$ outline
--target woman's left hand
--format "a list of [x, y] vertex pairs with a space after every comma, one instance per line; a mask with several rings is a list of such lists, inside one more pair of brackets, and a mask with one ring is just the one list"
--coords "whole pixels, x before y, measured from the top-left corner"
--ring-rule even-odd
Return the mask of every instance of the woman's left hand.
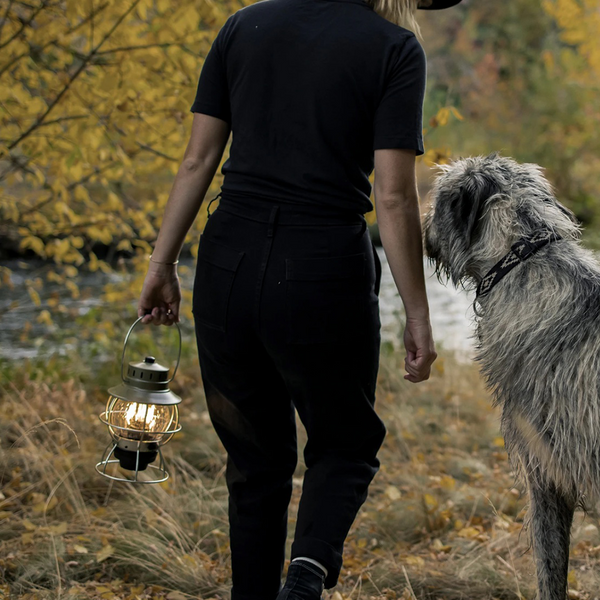
[[138, 317], [144, 317], [141, 322], [171, 326], [179, 321], [179, 310], [181, 298], [181, 290], [179, 280], [175, 266], [150, 264], [138, 304]]

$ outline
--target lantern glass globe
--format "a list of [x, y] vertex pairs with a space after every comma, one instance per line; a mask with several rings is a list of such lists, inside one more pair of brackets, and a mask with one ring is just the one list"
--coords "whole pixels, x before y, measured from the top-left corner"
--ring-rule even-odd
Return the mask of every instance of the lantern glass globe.
[[169, 441], [178, 427], [178, 412], [177, 405], [162, 405], [128, 401], [115, 396], [110, 396], [107, 405], [106, 416], [109, 429], [111, 433], [118, 438], [145, 441], [149, 442], [154, 441], [162, 445]]

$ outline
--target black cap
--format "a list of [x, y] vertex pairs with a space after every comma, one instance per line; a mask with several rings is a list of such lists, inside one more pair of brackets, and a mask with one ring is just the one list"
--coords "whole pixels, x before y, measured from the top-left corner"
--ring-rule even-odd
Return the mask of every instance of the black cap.
[[456, 5], [462, 1], [460, 0], [433, 0], [429, 6], [418, 6], [418, 9], [425, 10], [436, 10], [445, 9]]

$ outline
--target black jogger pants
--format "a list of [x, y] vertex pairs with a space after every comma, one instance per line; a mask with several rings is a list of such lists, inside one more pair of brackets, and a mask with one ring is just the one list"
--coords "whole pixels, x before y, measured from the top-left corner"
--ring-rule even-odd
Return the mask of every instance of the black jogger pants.
[[298, 461], [294, 407], [308, 433], [304, 454], [306, 467], [291, 556], [309, 556], [327, 566], [326, 589], [335, 586], [342, 564], [343, 543], [380, 465], [376, 456], [385, 436], [386, 428], [374, 409], [380, 345], [379, 288], [381, 269], [364, 216], [311, 207], [303, 207], [258, 199], [223, 196], [216, 210], [210, 216], [200, 239], [193, 293], [193, 309], [201, 374], [211, 421], [228, 454], [226, 476], [228, 490], [232, 579], [231, 600], [274, 600], [279, 591], [284, 560], [288, 510], [292, 489], [292, 477]]

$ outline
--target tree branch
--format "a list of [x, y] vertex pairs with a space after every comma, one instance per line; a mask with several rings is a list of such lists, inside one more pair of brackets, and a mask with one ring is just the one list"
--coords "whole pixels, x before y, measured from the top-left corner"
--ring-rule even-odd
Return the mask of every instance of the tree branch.
[[47, 5], [45, 1], [46, 0], [42, 0], [41, 4], [39, 5], [27, 21], [21, 19], [21, 26], [6, 42], [0, 43], [0, 49], [4, 48], [20, 35], [25, 28], [30, 25], [35, 18]]
[[[48, 184], [44, 184], [43, 189], [53, 192], [49, 197], [41, 201], [19, 214], [19, 219], [24, 216], [37, 211], [49, 203], [55, 198], [55, 194]], [[113, 161], [101, 169], [97, 168], [83, 177], [78, 181], [70, 183], [66, 188], [69, 191], [73, 189], [78, 185], [80, 185], [88, 181], [93, 176], [101, 173], [117, 164], [117, 162]]]
[[[93, 24], [93, 18], [107, 7], [109, 3], [105, 3], [96, 10], [91, 12], [88, 16], [75, 26], [68, 29], [63, 33], [62, 33], [60, 38], [56, 38], [48, 41], [42, 46], [36, 47], [36, 50], [39, 54], [49, 46], [57, 42], [61, 39], [75, 32], [89, 21], [91, 19]], [[0, 68], [0, 76], [1, 76], [22, 58], [30, 58], [30, 52], [26, 52], [14, 56], [12, 60]]]
[[134, 0], [131, 6], [121, 15], [99, 43], [85, 59], [55, 98], [48, 106], [45, 112], [18, 138], [8, 146], [9, 150], [13, 148], [27, 137], [43, 122], [45, 118], [53, 109], [58, 103], [62, 97], [68, 90], [79, 75], [88, 65], [97, 52], [104, 43], [114, 32], [130, 12], [136, 7], [140, 0]]
[[6, 8], [5, 13], [3, 18], [0, 22], [0, 40], [1, 38], [3, 29], [5, 24], [12, 5], [14, 0], [9, 0], [9, 2]]

